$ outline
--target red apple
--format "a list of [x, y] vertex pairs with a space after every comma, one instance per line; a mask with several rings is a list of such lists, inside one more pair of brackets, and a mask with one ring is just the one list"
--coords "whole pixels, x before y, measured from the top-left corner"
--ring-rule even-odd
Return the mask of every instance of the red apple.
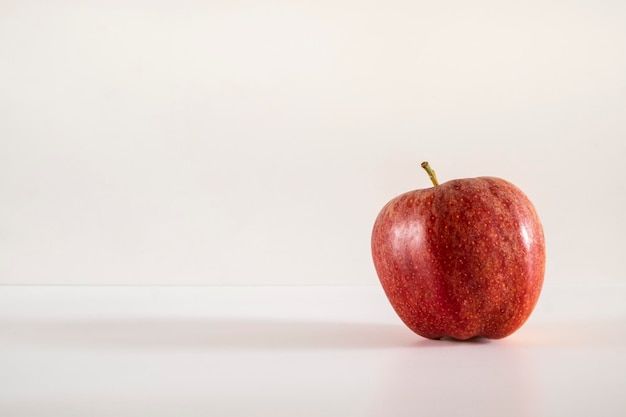
[[524, 193], [514, 185], [500, 178], [484, 177], [452, 180], [440, 185], [428, 163], [422, 163], [435, 187], [411, 191], [394, 198], [383, 207], [374, 224], [371, 243], [374, 265], [383, 288], [391, 304], [404, 323], [417, 334], [432, 339], [451, 338], [463, 340], [475, 337], [495, 339], [506, 337], [518, 329], [529, 317], [539, 297], [543, 282], [545, 265], [545, 247], [543, 230], [534, 206]]

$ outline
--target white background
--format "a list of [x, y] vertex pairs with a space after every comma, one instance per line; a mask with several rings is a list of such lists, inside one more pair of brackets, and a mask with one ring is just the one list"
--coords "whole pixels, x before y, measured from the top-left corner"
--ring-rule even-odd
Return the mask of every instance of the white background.
[[0, 284], [375, 284], [368, 239], [375, 216], [387, 200], [404, 191], [430, 185], [418, 164], [427, 158], [443, 180], [483, 175], [501, 176], [520, 186], [533, 200], [544, 223], [548, 248], [547, 283], [623, 282], [626, 130], [626, 3], [619, 1], [337, 1], [36, 1], [0, 1]]
[[[626, 282], [623, 264], [626, 230], [626, 1], [390, 1], [0, 0], [0, 284], [39, 284], [43, 285], [0, 285], [0, 414], [10, 416], [329, 416], [434, 415], [451, 416], [624, 416], [626, 363]], [[370, 255], [370, 229], [380, 208], [396, 194], [431, 185], [418, 163], [429, 160], [442, 180], [483, 175], [501, 176], [520, 186], [534, 202], [544, 223], [548, 253], [546, 284], [534, 314], [521, 329], [503, 340], [431, 341], [414, 335], [396, 316], [377, 282]]]
[[501, 340], [478, 339], [471, 341], [429, 340], [417, 336], [399, 321], [378, 286], [106, 286], [5, 286], [0, 289], [0, 415], [14, 417], [167, 417], [222, 416], [226, 417], [279, 416], [413, 417], [418, 416], [555, 417], [623, 417], [626, 406], [623, 388], [626, 384], [626, 285], [549, 285], [528, 323], [511, 336]]

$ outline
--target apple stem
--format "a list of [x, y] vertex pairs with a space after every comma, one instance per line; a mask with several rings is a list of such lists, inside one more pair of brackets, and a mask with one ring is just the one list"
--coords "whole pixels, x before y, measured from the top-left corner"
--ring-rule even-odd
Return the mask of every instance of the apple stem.
[[430, 179], [435, 187], [439, 185], [439, 183], [437, 179], [435, 171], [432, 169], [427, 161], [425, 161], [421, 163], [421, 167], [426, 171]]

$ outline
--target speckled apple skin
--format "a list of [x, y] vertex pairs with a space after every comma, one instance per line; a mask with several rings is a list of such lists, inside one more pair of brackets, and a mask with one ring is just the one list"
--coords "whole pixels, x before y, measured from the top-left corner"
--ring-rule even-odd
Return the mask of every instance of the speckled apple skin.
[[543, 282], [545, 266], [545, 246], [543, 230], [534, 206], [522, 191], [507, 181], [492, 176], [453, 180], [431, 188], [408, 192], [393, 199], [382, 209], [374, 224], [371, 243], [374, 264], [383, 288], [394, 309], [405, 324], [416, 333], [426, 338], [437, 339], [448, 337], [463, 340], [480, 336], [493, 339], [506, 337], [518, 329], [527, 320], [538, 300]]

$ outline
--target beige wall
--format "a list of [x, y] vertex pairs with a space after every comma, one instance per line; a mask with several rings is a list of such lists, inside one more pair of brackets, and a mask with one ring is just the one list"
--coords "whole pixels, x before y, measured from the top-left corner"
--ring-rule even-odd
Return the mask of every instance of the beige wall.
[[430, 185], [418, 163], [428, 158], [442, 180], [479, 175], [501, 176], [519, 185], [536, 204], [544, 223], [548, 246], [547, 282], [623, 280], [623, 237], [626, 233], [625, 161], [626, 147], [626, 11], [622, 2], [379, 1], [126, 1], [30, 1], [4, 1], [0, 6], [0, 284], [369, 284], [377, 282], [368, 251], [371, 226], [381, 205], [398, 193]]

